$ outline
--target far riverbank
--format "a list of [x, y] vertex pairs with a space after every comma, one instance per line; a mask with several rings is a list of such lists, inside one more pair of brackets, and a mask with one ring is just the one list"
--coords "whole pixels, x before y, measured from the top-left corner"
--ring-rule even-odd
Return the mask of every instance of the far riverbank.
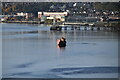
[[[74, 27], [78, 26], [76, 27], [81, 26], [94, 27], [101, 28], [99, 27], [108, 28], [112, 28], [109, 30], [120, 31], [120, 27], [118, 26], [120, 26], [120, 22], [83, 22], [85, 23], [81, 22], [57, 22], [55, 25], [58, 26], [68, 26], [68, 25], [73, 27], [76, 26]], [[42, 24], [51, 25], [51, 26], [54, 24], [51, 23], [47, 24], [49, 23], [45, 23], [38, 21], [5, 21], [1, 23], [13, 23], [26, 24]]]

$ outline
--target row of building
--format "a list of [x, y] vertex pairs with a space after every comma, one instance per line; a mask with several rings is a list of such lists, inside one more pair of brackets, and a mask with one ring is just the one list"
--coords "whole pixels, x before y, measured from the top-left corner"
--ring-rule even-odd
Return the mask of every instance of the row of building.
[[[58, 22], [65, 21], [65, 17], [68, 16], [68, 12], [38, 12], [38, 16], [36, 19], [33, 13], [26, 13], [20, 12], [22, 13], [18, 13], [15, 15], [6, 15], [2, 18], [1, 19], [2, 21], [9, 20], [17, 20], [15, 19], [20, 20], [36, 20], [45, 21], [46, 19], [53, 20], [55, 19], [57, 22], [60, 21]], [[19, 17], [19, 18], [18, 19], [18, 17]]]
[[111, 16], [104, 17], [100, 16], [99, 17], [95, 16], [91, 16], [93, 17], [89, 16], [85, 17], [86, 16], [76, 15], [69, 15], [69, 13], [67, 12], [38, 12], [38, 16], [36, 19], [35, 16], [33, 13], [26, 13], [20, 12], [22, 13], [18, 13], [15, 15], [7, 15], [1, 18], [1, 21], [7, 21], [5, 20], [11, 21], [12, 19], [12, 21], [16, 20], [20, 20], [25, 21], [23, 20], [33, 21], [37, 21], [35, 20], [43, 22], [46, 20], [50, 20], [58, 22], [66, 22], [64, 21], [69, 22], [90, 22], [105, 21], [105, 20], [108, 21], [106, 20], [116, 21], [120, 21], [120, 17], [117, 17], [113, 16], [115, 17]]

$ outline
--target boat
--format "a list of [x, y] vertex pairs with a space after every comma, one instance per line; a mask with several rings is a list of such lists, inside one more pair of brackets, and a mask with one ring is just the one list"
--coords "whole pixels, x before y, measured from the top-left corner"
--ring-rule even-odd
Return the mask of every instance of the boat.
[[50, 31], [51, 30], [61, 31], [62, 29], [62, 27], [58, 24], [57, 23], [55, 19], [55, 17], [54, 17], [53, 21], [53, 25], [50, 27]]
[[51, 25], [50, 30], [54, 30], [61, 31], [62, 29], [62, 27], [58, 26], [52, 26]]

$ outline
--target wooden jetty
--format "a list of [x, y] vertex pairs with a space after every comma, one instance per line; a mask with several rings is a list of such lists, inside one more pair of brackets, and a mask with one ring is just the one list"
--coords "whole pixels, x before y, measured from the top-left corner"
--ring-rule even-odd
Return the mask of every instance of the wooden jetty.
[[[106, 23], [97, 23], [97, 24], [96, 23], [87, 23], [86, 21], [85, 23], [80, 23], [80, 22], [76, 23], [75, 22], [64, 22], [63, 25], [60, 25], [55, 28], [55, 26], [54, 26], [54, 30], [57, 30], [58, 28], [60, 28], [60, 30], [85, 30], [86, 32], [88, 30], [94, 31], [95, 30], [95, 31], [97, 30], [97, 31], [100, 31], [100, 30], [106, 30], [106, 31], [120, 31], [120, 27], [119, 26], [109, 26], [109, 25], [105, 25]], [[52, 28], [52, 27], [51, 27]], [[51, 30], [52, 30], [52, 29]]]
[[58, 31], [65, 30], [78, 30], [91, 31], [101, 31], [99, 30], [104, 31], [120, 31], [120, 27], [117, 28], [112, 26], [87, 26], [73, 25], [66, 25], [62, 26], [53, 26], [55, 27], [51, 26], [50, 29], [50, 30], [54, 30]]
[[62, 24], [67, 25], [75, 25], [88, 26], [93, 26], [94, 24], [95, 23], [90, 23], [84, 22], [86, 23], [79, 22], [75, 23], [77, 22], [66, 22]]

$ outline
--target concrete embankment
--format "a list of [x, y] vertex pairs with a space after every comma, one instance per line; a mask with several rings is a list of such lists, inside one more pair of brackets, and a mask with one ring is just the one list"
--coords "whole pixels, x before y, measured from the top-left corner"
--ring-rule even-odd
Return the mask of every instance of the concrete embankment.
[[23, 24], [21, 23], [30, 24], [41, 24], [41, 22], [39, 21], [5, 21], [2, 23], [20, 23]]

